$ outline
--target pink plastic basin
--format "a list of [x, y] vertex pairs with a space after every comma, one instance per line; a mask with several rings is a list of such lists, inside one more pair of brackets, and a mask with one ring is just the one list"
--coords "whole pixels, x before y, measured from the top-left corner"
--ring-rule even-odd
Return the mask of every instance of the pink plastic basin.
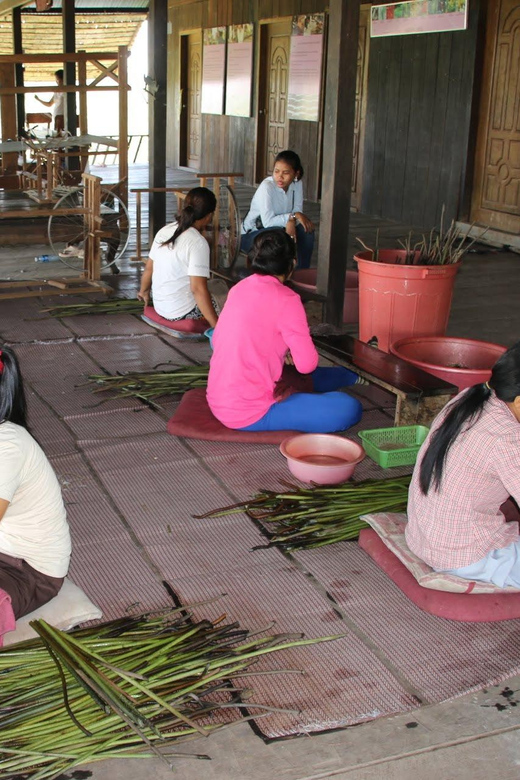
[[365, 452], [362, 446], [351, 440], [337, 435], [308, 433], [294, 436], [284, 440], [280, 446], [281, 453], [287, 458], [288, 466], [293, 475], [303, 482], [314, 482], [320, 484], [335, 484], [345, 481], [351, 477], [354, 472], [356, 465], [364, 459]]
[[[345, 292], [343, 314], [343, 323], [357, 323], [359, 318], [358, 271], [347, 271], [345, 277]], [[297, 269], [293, 274], [292, 279], [296, 287], [316, 293], [317, 269]]]
[[506, 351], [506, 347], [493, 343], [468, 339], [444, 337], [419, 337], [401, 339], [392, 344], [390, 349], [391, 353], [430, 373], [439, 378], [456, 385], [461, 390], [479, 383], [488, 381], [491, 375], [491, 369], [501, 355]]

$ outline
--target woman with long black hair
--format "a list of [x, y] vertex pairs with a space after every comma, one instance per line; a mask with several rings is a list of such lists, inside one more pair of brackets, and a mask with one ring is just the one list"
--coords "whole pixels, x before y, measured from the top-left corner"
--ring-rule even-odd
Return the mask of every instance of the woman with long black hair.
[[520, 503], [520, 341], [505, 352], [495, 364], [489, 381], [472, 387], [459, 394], [437, 417], [419, 455], [410, 487], [406, 539], [411, 550], [436, 570], [445, 571], [468, 579], [491, 582], [502, 587], [509, 586], [520, 587], [520, 541], [518, 523], [507, 521], [500, 508], [509, 497]]
[[177, 221], [167, 225], [157, 233], [149, 253], [149, 257], [142, 275], [140, 289], [137, 297], [149, 305], [151, 289], [154, 309], [160, 316], [173, 322], [186, 319], [205, 319], [211, 327], [215, 327], [218, 317], [216, 306], [208, 289], [208, 279], [210, 275], [210, 250], [208, 242], [201, 234], [205, 227], [211, 222], [216, 206], [216, 198], [212, 191], [204, 187], [196, 187], [187, 193], [183, 208], [177, 216]]
[[59, 483], [49, 462], [38, 444], [28, 431], [24, 390], [19, 366], [14, 351], [4, 346], [0, 351], [0, 596], [9, 595], [15, 618], [28, 614], [57, 595], [68, 570], [71, 548], [69, 529]]

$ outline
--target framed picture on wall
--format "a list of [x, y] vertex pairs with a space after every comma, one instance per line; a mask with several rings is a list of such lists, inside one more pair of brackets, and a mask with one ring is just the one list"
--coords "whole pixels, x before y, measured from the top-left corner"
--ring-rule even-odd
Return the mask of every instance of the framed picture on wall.
[[226, 44], [226, 27], [222, 26], [203, 30], [203, 49], [202, 82], [201, 113], [216, 114], [222, 114], [224, 107], [224, 87]]
[[227, 47], [226, 90], [225, 95], [225, 113], [229, 115], [247, 117], [251, 116], [252, 75], [253, 63], [253, 42], [254, 28], [252, 23], [228, 26]]
[[372, 6], [371, 13], [371, 38], [423, 33], [434, 33], [461, 30], [467, 29], [467, 0], [406, 0], [405, 2], [401, 2]]
[[293, 16], [289, 64], [289, 78], [287, 115], [289, 119], [312, 121], [318, 121], [320, 108], [320, 93], [322, 73], [324, 14], [308, 14]]

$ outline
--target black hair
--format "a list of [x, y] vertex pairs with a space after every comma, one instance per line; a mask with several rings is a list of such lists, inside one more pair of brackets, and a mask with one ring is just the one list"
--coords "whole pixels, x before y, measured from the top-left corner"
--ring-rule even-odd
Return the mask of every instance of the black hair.
[[173, 235], [162, 244], [173, 246], [177, 238], [194, 224], [197, 220], [202, 219], [216, 210], [216, 198], [214, 193], [206, 187], [197, 187], [190, 190], [185, 197], [184, 206], [180, 212], [176, 217], [178, 225]]
[[59, 69], [55, 71], [54, 75], [63, 81], [64, 77], [64, 71], [63, 69]]
[[295, 255], [295, 241], [282, 229], [264, 230], [257, 235], [248, 254], [248, 259], [252, 273], [268, 276], [289, 276], [293, 268]]
[[279, 152], [275, 158], [274, 163], [275, 165], [278, 161], [282, 161], [286, 163], [291, 166], [297, 175], [297, 177], [300, 181], [303, 177], [304, 171], [300, 158], [298, 154], [291, 150], [285, 150], [280, 152]]
[[488, 382], [475, 385], [465, 392], [457, 402], [453, 405], [440, 426], [433, 434], [420, 466], [420, 486], [422, 493], [426, 495], [432, 483], [435, 489], [439, 490], [446, 458], [451, 446], [466, 424], [465, 431], [477, 422], [493, 390], [501, 402], [512, 403], [520, 394], [520, 341], [506, 351], [493, 366], [491, 377]]
[[14, 352], [8, 347], [2, 347], [0, 350], [0, 361], [3, 366], [0, 371], [0, 424], [4, 422], [11, 422], [19, 425], [27, 429], [27, 412], [25, 395], [22, 378], [18, 361]]

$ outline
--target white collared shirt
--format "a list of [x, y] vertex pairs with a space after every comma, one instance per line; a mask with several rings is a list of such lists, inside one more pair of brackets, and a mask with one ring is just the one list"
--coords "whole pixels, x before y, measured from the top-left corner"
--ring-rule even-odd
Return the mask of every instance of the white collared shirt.
[[303, 189], [301, 181], [293, 181], [289, 186], [286, 193], [283, 188], [277, 186], [271, 175], [260, 184], [253, 197], [250, 208], [243, 222], [242, 233], [246, 233], [250, 231], [259, 229], [256, 219], [261, 218], [262, 228], [275, 227], [285, 227], [291, 214], [303, 211]]

